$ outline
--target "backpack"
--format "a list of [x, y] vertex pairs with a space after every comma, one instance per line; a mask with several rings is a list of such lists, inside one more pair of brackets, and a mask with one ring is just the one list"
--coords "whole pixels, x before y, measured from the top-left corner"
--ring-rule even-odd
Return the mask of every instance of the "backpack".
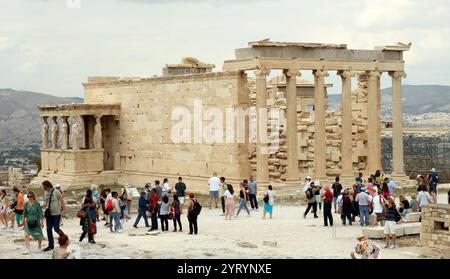
[[308, 188], [305, 193], [306, 193], [306, 195], [307, 199], [311, 199], [313, 197], [313, 193], [311, 189], [312, 188]]
[[108, 212], [111, 212], [113, 209], [112, 199], [109, 199], [107, 203], [106, 208]]
[[202, 207], [198, 202], [197, 200], [193, 200], [194, 206], [194, 207], [192, 211], [193, 214], [197, 216], [200, 214]]
[[269, 198], [268, 194], [266, 194], [263, 199], [264, 203], [268, 204], [269, 202]]

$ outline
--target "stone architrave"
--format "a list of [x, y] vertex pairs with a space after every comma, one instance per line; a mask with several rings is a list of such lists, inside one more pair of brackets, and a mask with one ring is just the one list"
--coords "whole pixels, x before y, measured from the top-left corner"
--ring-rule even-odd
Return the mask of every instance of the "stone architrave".
[[44, 122], [42, 126], [42, 149], [48, 149], [48, 143], [49, 129], [48, 120], [47, 122], [48, 117], [46, 116], [44, 116], [43, 119]]
[[78, 150], [80, 147], [80, 126], [78, 123], [74, 123], [72, 126], [71, 132], [72, 140], [72, 149], [74, 150]]
[[57, 117], [55, 116], [52, 117], [51, 135], [51, 145], [52, 149], [56, 149], [57, 148], [57, 144], [58, 138], [59, 129], [57, 121]]
[[368, 102], [368, 127], [367, 131], [368, 137], [368, 143], [367, 166], [366, 171], [373, 173], [377, 170], [381, 170], [381, 143], [380, 139], [379, 130], [381, 128], [380, 115], [380, 111], [378, 105], [378, 100], [380, 94], [378, 84], [378, 80], [381, 74], [377, 71], [367, 71]]
[[68, 120], [68, 116], [62, 116], [61, 133], [61, 149], [65, 150], [69, 148], [69, 129]]
[[94, 133], [94, 145], [95, 149], [101, 149], [103, 148], [102, 141], [102, 129], [101, 120], [102, 116], [100, 115], [95, 115], [96, 121]]
[[347, 180], [353, 179], [352, 140], [352, 113], [351, 78], [356, 75], [348, 70], [343, 71], [338, 71], [338, 75], [341, 77], [342, 83], [341, 107], [342, 117], [342, 140], [341, 151], [342, 173], [342, 177]]
[[318, 70], [314, 70], [313, 73], [315, 78], [314, 99], [315, 99], [314, 104], [315, 123], [314, 142], [315, 146], [314, 171], [315, 171], [314, 176], [318, 179], [325, 180], [327, 176], [326, 175], [326, 149], [325, 126], [325, 97], [324, 82], [324, 78], [330, 74], [325, 70], [322, 69]]
[[283, 71], [286, 78], [286, 107], [287, 129], [287, 169], [286, 182], [295, 184], [300, 183], [299, 177], [298, 158], [298, 150], [297, 115], [297, 90], [296, 79], [299, 74], [298, 69], [287, 69]]
[[393, 152], [392, 156], [393, 160], [393, 167], [392, 176], [405, 176], [404, 168], [403, 153], [403, 127], [402, 104], [402, 78], [406, 78], [406, 74], [402, 71], [397, 71], [395, 72], [390, 72], [389, 74], [392, 79], [392, 120], [393, 124], [392, 133], [392, 148]]
[[[256, 150], [257, 164], [257, 171], [256, 178], [259, 185], [263, 186], [269, 183], [268, 156], [268, 143], [262, 140], [263, 135], [267, 134], [267, 94], [266, 79], [271, 70], [265, 69], [254, 70], [255, 75], [256, 85], [256, 100], [257, 122]], [[264, 115], [265, 113], [265, 117], [260, 117]]]

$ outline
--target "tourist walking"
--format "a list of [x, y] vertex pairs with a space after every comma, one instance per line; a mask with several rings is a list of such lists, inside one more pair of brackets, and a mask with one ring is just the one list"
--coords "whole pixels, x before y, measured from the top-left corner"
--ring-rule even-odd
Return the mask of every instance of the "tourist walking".
[[237, 217], [242, 209], [243, 208], [245, 209], [248, 215], [246, 216], [250, 216], [250, 212], [247, 206], [248, 194], [248, 193], [244, 185], [246, 184], [242, 183], [240, 185], [240, 193], [239, 191], [240, 198], [238, 210], [236, 216]]
[[249, 191], [248, 196], [252, 210], [254, 210], [258, 211], [257, 191], [257, 184], [252, 175], [251, 175], [249, 179], [248, 185], [248, 189]]
[[25, 202], [23, 193], [16, 187], [15, 188], [14, 186], [13, 191], [15, 198], [15, 200], [13, 209], [13, 213], [15, 216], [15, 221], [18, 227], [21, 223], [22, 225], [22, 218], [24, 207]]
[[25, 243], [26, 249], [22, 254], [28, 254], [30, 250], [30, 236], [38, 242], [38, 249], [41, 249], [42, 240], [46, 240], [43, 234], [42, 229], [44, 225], [44, 218], [40, 204], [36, 201], [36, 197], [35, 192], [29, 191], [27, 195], [29, 200], [24, 206], [23, 217], [23, 221], [22, 225], [24, 226], [25, 236]]
[[0, 206], [0, 219], [3, 225], [4, 223], [6, 229], [8, 226], [8, 215], [10, 211], [9, 204], [9, 198], [6, 192], [7, 191], [3, 189], [2, 191], [1, 189]]
[[367, 193], [364, 191], [362, 191], [356, 195], [356, 202], [358, 202], [360, 218], [360, 225], [364, 227], [364, 224], [369, 227], [369, 205], [370, 205], [372, 201], [372, 197]]
[[311, 208], [314, 215], [314, 218], [318, 218], [317, 213], [317, 207], [316, 192], [320, 191], [319, 190], [315, 185], [315, 183], [311, 181], [310, 186], [305, 192], [306, 198], [308, 205], [303, 215], [303, 216], [305, 219], [307, 215]]
[[162, 202], [160, 206], [159, 217], [161, 221], [161, 226], [162, 232], [167, 232], [168, 230], [168, 225], [169, 207], [170, 207], [169, 203], [169, 199], [167, 195], [164, 195], [162, 199]]
[[180, 203], [180, 207], [181, 209], [185, 202], [185, 199], [186, 185], [182, 180], [182, 176], [178, 177], [178, 181], [175, 185], [175, 188], [176, 194]]
[[333, 226], [332, 206], [333, 199], [333, 195], [330, 190], [330, 188], [327, 184], [324, 188], [324, 193], [322, 198], [324, 210], [323, 211], [324, 222], [324, 226], [328, 226], [328, 222], [329, 220], [330, 226]]
[[431, 203], [431, 199], [430, 195], [428, 191], [426, 191], [426, 187], [427, 186], [423, 185], [420, 187], [420, 191], [418, 195], [417, 196], [420, 208], [424, 205]]
[[198, 202], [195, 198], [194, 193], [190, 192], [189, 195], [188, 213], [187, 216], [189, 223], [189, 233], [190, 235], [194, 234], [197, 235], [198, 231], [198, 226], [197, 221], [199, 212], [199, 208], [201, 208]]
[[213, 175], [209, 180], [208, 185], [209, 183], [210, 199], [209, 206], [210, 210], [212, 207], [212, 202], [214, 198], [215, 201], [215, 207], [218, 208], [218, 201], [220, 185], [220, 180], [217, 176], [217, 173], [213, 173]]
[[324, 186], [319, 182], [321, 181], [316, 180], [314, 184], [316, 188], [318, 188], [319, 189], [315, 192], [315, 196], [319, 212], [323, 211], [322, 210], [322, 202], [323, 190], [322, 186]]
[[353, 205], [349, 195], [349, 191], [348, 190], [344, 190], [342, 197], [342, 210], [341, 217], [342, 223], [345, 227], [346, 223], [346, 219], [347, 221], [348, 219], [349, 225], [352, 225], [352, 221]]
[[[223, 213], [222, 215], [225, 215], [225, 202], [226, 198], [225, 193], [227, 191], [228, 187], [227, 183], [225, 181], [225, 177], [220, 177], [220, 187], [219, 194], [221, 201], [221, 205]], [[225, 218], [226, 220], [226, 217]]]
[[162, 191], [162, 196], [168, 196], [171, 192], [171, 185], [170, 187], [168, 178], [164, 178], [163, 182]]
[[177, 222], [179, 226], [179, 232], [182, 232], [181, 216], [182, 212], [181, 207], [182, 209], [181, 202], [178, 197], [177, 194], [174, 194], [173, 197], [173, 201], [171, 207], [174, 215], [173, 218], [174, 229], [173, 232], [177, 232]]
[[158, 203], [160, 203], [163, 193], [163, 189], [160, 184], [160, 181], [159, 180], [155, 180], [155, 188], [154, 186], [155, 192], [156, 194], [158, 199]]
[[149, 231], [153, 231], [158, 229], [158, 219], [159, 205], [159, 201], [156, 188], [155, 188], [151, 191], [149, 205], [149, 209], [151, 216], [151, 227], [149, 230]]
[[435, 170], [435, 168], [433, 168], [429, 171], [432, 172], [428, 175], [429, 177], [428, 182], [429, 180], [429, 186], [433, 202], [433, 203], [437, 203], [437, 188], [439, 181], [438, 174]]
[[235, 205], [234, 196], [235, 193], [234, 192], [233, 186], [231, 184], [227, 184], [227, 189], [224, 194], [225, 202], [224, 200], [225, 206], [225, 220], [227, 220], [227, 217], [230, 221], [233, 215], [234, 216]]
[[384, 199], [381, 195], [381, 191], [377, 191], [372, 201], [373, 207], [373, 212], [375, 213], [376, 217], [376, 218], [373, 224], [372, 223], [372, 227], [374, 227], [379, 223], [382, 225], [380, 226], [384, 226], [384, 216], [383, 209]]
[[411, 199], [409, 203], [410, 203], [410, 208], [411, 212], [420, 212], [420, 206], [417, 200], [417, 196], [414, 192], [412, 195], [411, 193]]
[[398, 216], [399, 214], [396, 208], [393, 197], [388, 197], [385, 201], [384, 206], [385, 204], [385, 218], [384, 216], [385, 222], [384, 232], [386, 239], [386, 244], [384, 248], [388, 248], [393, 249], [395, 248], [396, 240], [396, 220], [398, 220]]
[[148, 222], [147, 213], [149, 202], [146, 198], [146, 193], [142, 191], [139, 199], [138, 202], [138, 214], [134, 224], [133, 225], [134, 228], [138, 228], [137, 226], [139, 223], [141, 218], [143, 218], [145, 223], [146, 228], [147, 227], [151, 227], [150, 226]]
[[274, 200], [275, 194], [272, 188], [272, 185], [268, 185], [268, 187], [264, 194], [264, 198], [263, 200], [264, 204], [263, 213], [263, 217], [261, 218], [265, 219], [267, 212], [269, 215], [270, 219], [272, 219], [273, 213]]
[[45, 248], [44, 251], [49, 251], [54, 249], [54, 245], [53, 230], [59, 235], [63, 234], [63, 232], [60, 228], [61, 214], [65, 207], [61, 200], [61, 192], [53, 188], [53, 186], [50, 181], [46, 180], [47, 181], [42, 182], [43, 187], [46, 193], [44, 197], [44, 201], [43, 208], [45, 208], [44, 215], [46, 220], [48, 247]]
[[80, 235], [79, 242], [82, 242], [87, 233], [88, 236], [88, 242], [93, 244], [95, 243], [94, 236], [97, 232], [96, 222], [97, 218], [96, 213], [96, 201], [92, 194], [92, 190], [87, 190], [82, 202], [81, 211], [85, 213], [80, 215], [80, 225], [82, 228], [82, 234]]
[[[120, 205], [118, 199], [118, 192], [114, 191], [111, 193], [111, 197], [110, 201], [108, 201], [107, 208], [109, 212], [109, 224], [110, 232], [113, 233], [120, 233], [121, 231], [120, 217], [121, 211]], [[114, 222], [114, 231], [113, 228], [113, 220]]]
[[340, 181], [340, 177], [338, 176], [336, 176], [335, 181], [332, 185], [333, 195], [334, 213], [337, 213], [337, 200], [342, 190], [342, 184], [338, 181]]

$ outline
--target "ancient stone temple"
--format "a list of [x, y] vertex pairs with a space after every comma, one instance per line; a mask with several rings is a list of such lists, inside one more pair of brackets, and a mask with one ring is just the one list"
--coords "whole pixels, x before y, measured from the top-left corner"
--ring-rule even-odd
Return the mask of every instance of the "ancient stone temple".
[[[380, 78], [384, 74], [392, 79], [393, 95], [392, 107], [393, 121], [393, 176], [403, 179], [402, 98], [401, 85], [404, 74], [403, 51], [409, 50], [410, 45], [399, 44], [392, 46], [377, 47], [373, 50], [348, 49], [346, 45], [276, 42], [264, 40], [249, 43], [248, 47], [235, 50], [235, 59], [224, 61], [223, 72], [211, 72], [214, 65], [201, 62], [193, 58], [184, 59], [181, 64], [167, 64], [162, 75], [149, 78], [90, 77], [84, 85], [84, 103], [39, 107], [43, 120], [42, 169], [37, 180], [50, 179], [69, 186], [80, 187], [93, 183], [128, 183], [141, 185], [146, 182], [167, 177], [173, 181], [181, 175], [192, 189], [208, 191], [207, 179], [214, 172], [226, 177], [231, 184], [254, 175], [260, 185], [273, 184], [280, 188], [298, 187], [307, 174], [324, 181], [338, 175], [351, 182], [358, 171], [371, 172], [381, 168]], [[245, 135], [249, 135], [251, 123], [257, 118], [267, 118], [271, 111], [279, 111], [278, 132], [274, 135], [270, 120], [261, 126], [258, 120], [257, 131], [271, 132], [279, 141], [276, 149], [267, 148], [272, 144], [256, 136], [254, 141], [209, 141], [197, 137], [198, 124], [212, 119], [197, 112], [210, 112], [211, 108], [224, 112], [231, 108], [243, 110], [256, 109], [256, 114], [249, 113], [244, 126]], [[333, 70], [342, 80], [341, 108], [336, 111], [328, 111], [326, 78]], [[185, 123], [191, 129], [183, 136], [186, 140], [174, 142], [173, 129], [178, 122], [177, 107], [194, 114]], [[313, 74], [314, 81], [302, 80], [301, 73], [308, 71]], [[230, 136], [228, 131], [214, 131], [214, 138]], [[209, 133], [208, 125], [203, 125], [200, 135]], [[357, 79], [358, 88], [352, 89], [352, 78]], [[265, 116], [260, 116], [259, 111], [267, 112]], [[237, 125], [232, 124], [233, 133]]]

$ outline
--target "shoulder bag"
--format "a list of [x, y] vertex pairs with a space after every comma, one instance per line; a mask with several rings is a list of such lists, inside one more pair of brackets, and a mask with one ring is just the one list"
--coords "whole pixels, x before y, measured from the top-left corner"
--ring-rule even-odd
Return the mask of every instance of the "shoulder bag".
[[50, 218], [51, 216], [50, 207], [53, 194], [54, 189], [53, 189], [50, 195], [49, 203], [48, 204], [47, 208], [44, 213], [45, 218]]

